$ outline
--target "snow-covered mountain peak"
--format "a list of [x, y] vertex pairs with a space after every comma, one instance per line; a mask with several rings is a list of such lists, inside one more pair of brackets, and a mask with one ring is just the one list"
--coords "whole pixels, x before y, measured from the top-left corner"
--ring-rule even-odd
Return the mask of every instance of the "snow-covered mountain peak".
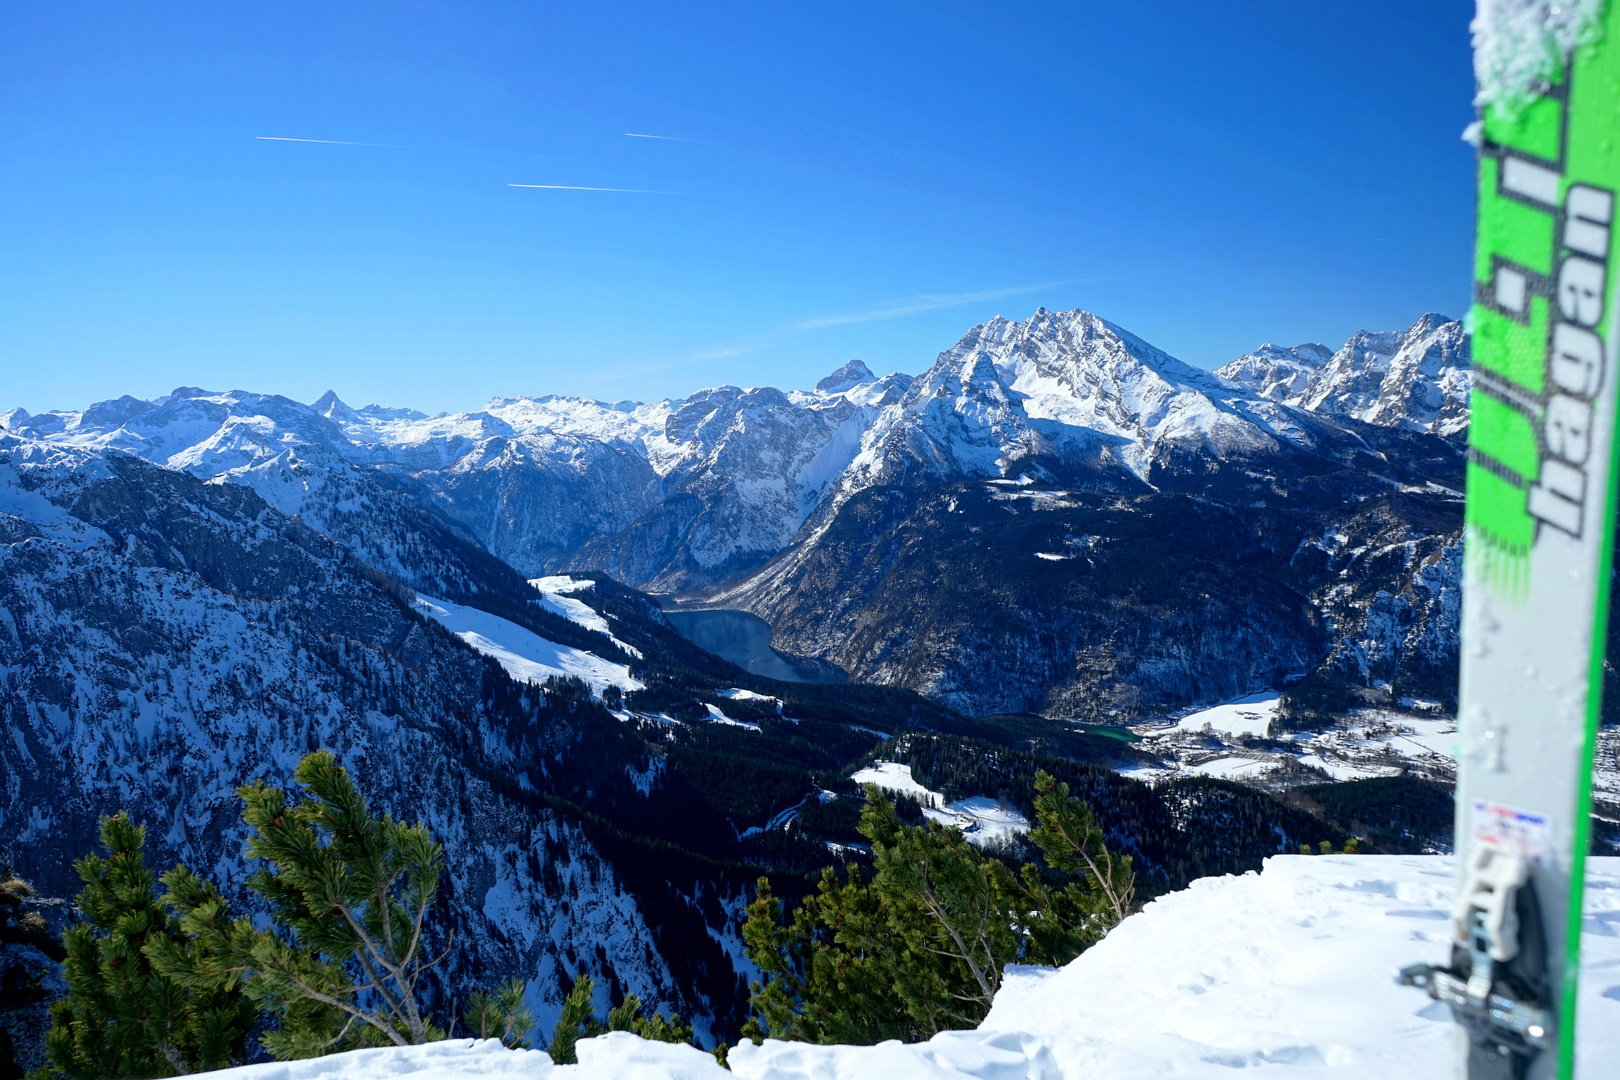
[[1303, 395], [1313, 374], [1327, 364], [1334, 352], [1322, 344], [1306, 343], [1289, 348], [1267, 343], [1252, 352], [1216, 370], [1216, 375], [1271, 401], [1294, 402]]
[[15, 431], [28, 424], [32, 417], [26, 409], [19, 407], [15, 407], [7, 410], [0, 411], [0, 430], [9, 431]]
[[309, 406], [313, 411], [334, 421], [341, 424], [355, 421], [359, 417], [356, 412], [339, 398], [333, 390], [330, 389]]
[[333, 391], [329, 390], [309, 406], [312, 411], [336, 424], [349, 440], [359, 443], [374, 443], [387, 438], [382, 433], [390, 424], [407, 423], [430, 419], [425, 413], [414, 409], [386, 407], [375, 403], [356, 409], [346, 405]]
[[1436, 313], [1426, 313], [1405, 331], [1359, 331], [1329, 357], [1320, 345], [1302, 345], [1289, 350], [1267, 345], [1217, 370], [1217, 375], [1267, 399], [1325, 414], [1347, 416], [1369, 423], [1452, 436], [1466, 429], [1469, 412], [1470, 363], [1468, 338], [1461, 323]]
[[1205, 371], [1177, 359], [1118, 326], [1084, 310], [1051, 312], [1041, 307], [1027, 322], [1016, 323], [999, 316], [969, 331], [953, 348], [942, 353], [935, 365], [956, 366], [982, 354], [994, 362], [1003, 381], [1014, 390], [1034, 396], [1052, 395], [1080, 399], [1130, 393], [1135, 384], [1156, 383], [1170, 387], [1220, 394], [1224, 389]]
[[66, 444], [101, 449], [118, 449], [207, 479], [279, 453], [291, 445], [310, 447], [309, 453], [341, 459], [349, 443], [339, 426], [309, 407], [282, 396], [183, 387], [152, 402], [128, 396], [94, 404], [81, 413], [60, 412], [33, 417], [15, 426], [19, 433]]
[[643, 457], [647, 456], [647, 441], [661, 437], [670, 411], [681, 404], [680, 400], [665, 400], [649, 403], [626, 400], [607, 402], [586, 398], [561, 395], [525, 396], [511, 398], [494, 398], [485, 407], [484, 412], [502, 420], [521, 436], [548, 434], [589, 438], [633, 449]]
[[1275, 449], [1279, 441], [1308, 443], [1297, 422], [1273, 405], [1173, 357], [1114, 324], [1083, 310], [1055, 312], [1042, 308], [1022, 324], [998, 316], [972, 329], [913, 384], [897, 407], [886, 411], [870, 432], [842, 490], [849, 492], [906, 472], [902, 459], [918, 463], [932, 473], [996, 477], [1027, 467], [1117, 475], [1122, 470], [1146, 481], [1159, 445], [1205, 449], [1221, 459]]
[[833, 393], [846, 391], [860, 384], [875, 381], [876, 377], [860, 359], [853, 359], [816, 383], [816, 390]]

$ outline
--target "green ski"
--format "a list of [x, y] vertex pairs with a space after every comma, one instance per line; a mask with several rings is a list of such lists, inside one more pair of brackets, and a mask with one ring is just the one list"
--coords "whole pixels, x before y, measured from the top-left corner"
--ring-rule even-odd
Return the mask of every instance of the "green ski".
[[[1593, 0], [1481, 0], [1475, 31], [1481, 81], [1477, 244], [1472, 315], [1474, 378], [1468, 460], [1456, 840], [1459, 874], [1449, 966], [1412, 965], [1400, 977], [1450, 1005], [1458, 1026], [1455, 1074], [1461, 1080], [1567, 1080], [1575, 1074], [1576, 991], [1594, 748], [1598, 725], [1616, 501], [1616, 279], [1611, 252], [1620, 183], [1620, 5]], [[1602, 1063], [1586, 1063], [1585, 1076], [1598, 1076]]]

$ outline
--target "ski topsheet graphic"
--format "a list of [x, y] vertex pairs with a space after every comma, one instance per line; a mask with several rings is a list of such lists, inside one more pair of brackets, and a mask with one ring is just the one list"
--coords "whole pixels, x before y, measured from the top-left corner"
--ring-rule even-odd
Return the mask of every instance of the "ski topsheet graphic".
[[[1472, 1080], [1573, 1077], [1582, 881], [1589, 834], [1592, 761], [1598, 723], [1615, 513], [1616, 295], [1612, 240], [1620, 176], [1620, 4], [1591, 0], [1482, 0], [1474, 28], [1480, 96], [1477, 247], [1472, 315], [1474, 380], [1468, 460], [1456, 843], [1459, 881], [1450, 966], [1413, 965], [1401, 975], [1450, 1005], [1458, 1024], [1455, 1075]], [[1583, 1075], [1594, 1078], [1615, 1063], [1586, 1062]]]

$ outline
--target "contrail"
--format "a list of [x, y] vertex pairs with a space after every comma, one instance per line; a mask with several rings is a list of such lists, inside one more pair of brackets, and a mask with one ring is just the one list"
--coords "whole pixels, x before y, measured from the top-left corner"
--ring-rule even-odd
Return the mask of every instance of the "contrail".
[[624, 133], [626, 137], [631, 137], [660, 140], [665, 141], [692, 141], [684, 138], [638, 133]]
[[479, 154], [505, 156], [517, 156], [540, 159], [567, 160], [559, 156], [524, 152], [493, 150], [432, 147], [401, 144], [383, 144], [367, 142], [289, 137], [255, 136], [256, 139], [267, 141], [282, 141], [319, 144], [382, 148], [411, 149], [425, 152], [459, 154]]
[[508, 187], [556, 190], [576, 190], [606, 192], [674, 194], [673, 192], [644, 189], [625, 189], [606, 187], [580, 186], [572, 185], [551, 185], [510, 183]]
[[255, 136], [256, 139], [266, 141], [289, 141], [293, 142], [370, 147], [412, 149], [425, 150], [429, 148], [396, 144], [379, 144], [375, 143], [288, 137]]

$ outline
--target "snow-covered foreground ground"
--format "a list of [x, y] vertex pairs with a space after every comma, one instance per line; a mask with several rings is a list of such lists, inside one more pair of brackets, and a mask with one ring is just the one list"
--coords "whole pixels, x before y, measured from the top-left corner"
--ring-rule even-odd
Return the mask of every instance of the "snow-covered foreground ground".
[[[769, 1041], [731, 1049], [733, 1075], [752, 1080], [1031, 1080], [1145, 1080], [1164, 1077], [1230, 1079], [1233, 1068], [1265, 1066], [1264, 1075], [1323, 1075], [1349, 1080], [1447, 1076], [1451, 1026], [1444, 1009], [1416, 990], [1395, 986], [1391, 973], [1405, 963], [1446, 957], [1454, 863], [1445, 856], [1273, 856], [1260, 874], [1204, 879], [1146, 906], [1101, 943], [1061, 970], [1015, 968], [979, 1030], [944, 1033], [924, 1044], [865, 1047], [820, 1046]], [[408, 1075], [418, 1080], [482, 1075], [570, 1080], [724, 1080], [727, 1074], [701, 1051], [615, 1034], [579, 1043], [579, 1066], [553, 1067], [544, 1053], [504, 1051], [497, 1043], [450, 1042], [417, 1048], [363, 1051], [307, 1061], [250, 1066], [219, 1073], [221, 1080], [367, 1080]], [[1608, 1077], [1620, 1055], [1620, 858], [1591, 859], [1584, 933], [1577, 1077]]]
[[579, 649], [553, 643], [510, 621], [477, 609], [418, 594], [417, 602], [421, 610], [480, 652], [495, 658], [511, 676], [520, 681], [543, 681], [549, 677], [577, 676], [589, 684], [594, 692], [599, 693], [608, 685], [615, 685], [628, 692], [643, 689], [645, 685], [631, 676], [628, 666], [614, 663]]

